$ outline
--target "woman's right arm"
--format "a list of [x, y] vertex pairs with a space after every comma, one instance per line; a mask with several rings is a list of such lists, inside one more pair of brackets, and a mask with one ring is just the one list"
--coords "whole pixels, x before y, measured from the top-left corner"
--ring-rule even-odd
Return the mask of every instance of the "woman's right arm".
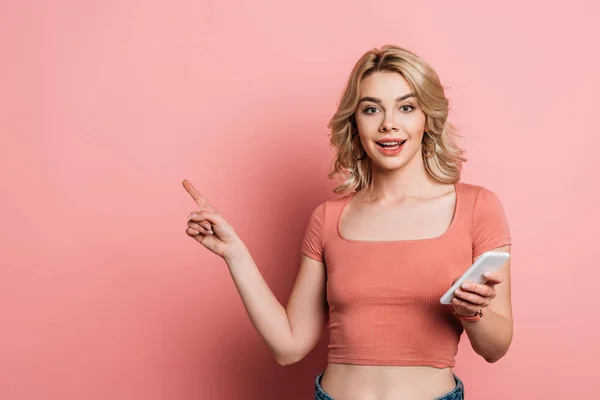
[[325, 286], [326, 276], [324, 264], [303, 254], [299, 271], [286, 308], [282, 306], [268, 286], [246, 247], [238, 237], [233, 229], [189, 182], [184, 181], [183, 185], [202, 210], [190, 213], [186, 233], [211, 251], [224, 259], [252, 323], [271, 351], [276, 361], [281, 365], [290, 365], [303, 359], [318, 343], [327, 320], [326, 290]]
[[264, 280], [250, 254], [247, 250], [241, 250], [237, 255], [226, 261], [231, 275], [252, 323], [269, 347], [276, 361], [281, 365], [289, 365], [297, 362], [304, 358], [317, 344], [322, 334], [327, 318], [327, 306], [325, 296], [325, 268], [323, 263], [312, 259], [303, 254], [299, 271], [286, 308], [278, 301]]

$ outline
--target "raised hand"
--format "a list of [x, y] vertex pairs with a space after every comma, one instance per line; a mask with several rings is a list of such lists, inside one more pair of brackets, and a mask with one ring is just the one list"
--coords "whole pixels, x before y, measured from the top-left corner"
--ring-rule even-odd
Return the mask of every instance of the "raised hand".
[[187, 191], [199, 207], [199, 211], [192, 211], [188, 217], [188, 222], [186, 232], [187, 235], [193, 238], [214, 253], [226, 259], [233, 257], [239, 251], [243, 249], [243, 245], [233, 229], [222, 216], [219, 215], [215, 209], [199, 192], [189, 181], [183, 180], [182, 184]]

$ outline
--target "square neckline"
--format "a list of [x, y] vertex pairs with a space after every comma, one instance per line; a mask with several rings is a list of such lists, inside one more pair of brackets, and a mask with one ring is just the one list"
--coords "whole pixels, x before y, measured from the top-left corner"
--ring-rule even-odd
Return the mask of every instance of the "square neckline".
[[356, 195], [356, 191], [350, 194], [346, 200], [344, 201], [336, 218], [336, 234], [340, 240], [351, 243], [370, 244], [398, 244], [421, 243], [425, 243], [440, 240], [449, 235], [457, 223], [461, 201], [461, 197], [460, 182], [453, 183], [455, 191], [455, 204], [451, 222], [444, 232], [439, 235], [430, 238], [414, 239], [388, 240], [364, 240], [348, 239], [343, 236], [340, 229], [341, 217], [344, 211], [352, 198]]

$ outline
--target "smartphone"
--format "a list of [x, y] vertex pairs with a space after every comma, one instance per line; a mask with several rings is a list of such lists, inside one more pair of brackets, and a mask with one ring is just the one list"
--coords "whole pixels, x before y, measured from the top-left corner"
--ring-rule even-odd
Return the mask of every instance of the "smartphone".
[[477, 284], [481, 284], [485, 283], [487, 279], [485, 278], [484, 273], [489, 272], [494, 272], [501, 268], [510, 257], [510, 253], [489, 251], [482, 254], [477, 260], [448, 290], [440, 299], [440, 303], [445, 304], [450, 304], [456, 290], [464, 283], [468, 281]]

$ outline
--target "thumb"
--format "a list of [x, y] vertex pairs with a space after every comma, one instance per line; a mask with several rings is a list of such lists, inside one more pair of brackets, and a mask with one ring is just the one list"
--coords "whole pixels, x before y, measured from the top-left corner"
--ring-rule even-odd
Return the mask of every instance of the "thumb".
[[216, 226], [223, 225], [224, 221], [222, 217], [213, 211], [205, 210], [197, 211], [191, 213], [188, 217], [191, 220], [198, 222], [208, 221], [212, 225]]

